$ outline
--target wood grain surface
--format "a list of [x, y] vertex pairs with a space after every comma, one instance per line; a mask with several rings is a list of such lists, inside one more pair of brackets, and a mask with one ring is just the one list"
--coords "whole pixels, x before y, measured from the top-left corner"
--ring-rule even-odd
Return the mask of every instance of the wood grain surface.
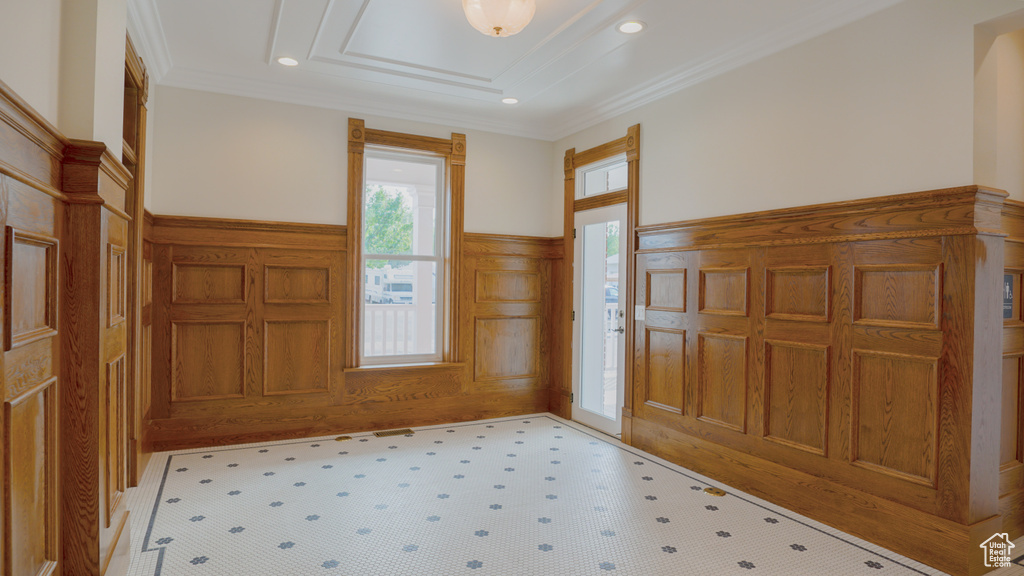
[[[233, 221], [155, 217], [152, 224], [153, 302], [151, 311], [153, 358], [150, 418], [145, 439], [156, 449], [197, 446], [399, 426], [406, 426], [544, 411], [550, 406], [552, 331], [556, 328], [551, 312], [556, 305], [550, 278], [561, 254], [560, 240], [466, 233], [461, 261], [458, 357], [464, 360], [433, 365], [359, 368], [346, 364], [345, 274], [349, 253], [336, 240], [348, 233], [344, 228]], [[204, 238], [208, 243], [177, 242], [186, 238]], [[300, 249], [308, 236], [324, 235]], [[162, 228], [166, 222], [174, 229], [173, 235]]]
[[[1024, 205], [1009, 204], [1002, 213], [1003, 193], [975, 186], [644, 227], [637, 231], [635, 293], [645, 308], [645, 321], [638, 322], [634, 348], [633, 443], [786, 505], [800, 501], [797, 510], [955, 574], [980, 573], [980, 555], [972, 554], [979, 533], [1001, 523], [1019, 536], [1022, 503], [1021, 363], [1024, 356], [1024, 317], [1018, 296], [1024, 279], [1024, 241], [1007, 240], [1005, 270], [1001, 226], [1024, 237]], [[1002, 272], [1012, 276], [1015, 289], [1011, 318], [1002, 321], [1002, 346], [995, 342]], [[815, 484], [844, 501], [843, 507], [800, 500], [807, 488], [801, 474], [813, 475]], [[906, 535], [929, 522], [946, 527], [933, 548], [924, 537]], [[870, 512], [878, 517], [851, 528], [850, 517], [864, 518]], [[764, 485], [762, 475], [770, 468], [776, 479]]]

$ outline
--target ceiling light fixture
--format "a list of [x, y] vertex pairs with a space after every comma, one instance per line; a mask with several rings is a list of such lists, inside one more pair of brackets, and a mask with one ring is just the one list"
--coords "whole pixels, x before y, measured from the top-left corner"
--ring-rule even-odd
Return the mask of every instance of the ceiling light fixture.
[[506, 104], [516, 104], [519, 102], [517, 98], [511, 97], [507, 97], [502, 99], [502, 102]]
[[467, 19], [472, 26], [483, 34], [494, 37], [504, 37], [513, 35], [521, 31], [532, 20], [535, 10], [535, 0], [462, 0], [463, 8]]
[[297, 66], [299, 62], [295, 59], [288, 57], [281, 57], [277, 59], [278, 63], [282, 64], [282, 65], [291, 67], [293, 66]]
[[646, 24], [640, 21], [628, 21], [621, 23], [618, 27], [619, 31], [625, 34], [634, 34], [638, 33], [642, 31], [646, 28]]

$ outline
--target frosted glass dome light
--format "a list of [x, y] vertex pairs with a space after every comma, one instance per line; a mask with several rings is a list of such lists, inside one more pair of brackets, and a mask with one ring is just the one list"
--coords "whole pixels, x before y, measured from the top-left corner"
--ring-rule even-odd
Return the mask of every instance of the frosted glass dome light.
[[468, 21], [476, 29], [486, 35], [494, 37], [504, 37], [513, 35], [519, 32], [529, 24], [535, 14], [535, 0], [462, 0], [463, 8]]

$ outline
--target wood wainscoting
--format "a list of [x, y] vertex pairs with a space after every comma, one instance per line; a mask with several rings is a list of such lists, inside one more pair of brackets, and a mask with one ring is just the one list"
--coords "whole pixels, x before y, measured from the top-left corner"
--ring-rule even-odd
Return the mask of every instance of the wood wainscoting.
[[3, 369], [0, 381], [0, 439], [0, 573], [45, 575], [61, 573], [92, 576], [124, 574], [128, 568], [128, 512], [122, 497], [126, 488], [127, 404], [125, 311], [133, 302], [125, 284], [127, 215], [123, 212], [129, 173], [102, 143], [67, 139], [0, 81], [0, 222], [3, 226]]
[[[1003, 527], [998, 506], [1000, 372], [997, 319], [1003, 252], [1000, 216], [1005, 193], [976, 186], [639, 228], [635, 300], [646, 310], [635, 331], [632, 445], [956, 575], [984, 572], [978, 544]], [[1003, 487], [1006, 497], [1020, 499], [1020, 441], [1003, 449], [1004, 479], [1014, 473], [1017, 484]], [[1023, 352], [1020, 333], [1008, 324], [1004, 360], [1019, 365]], [[1017, 388], [1003, 386], [1015, 412], [1019, 403], [1019, 370], [1008, 377]], [[1024, 259], [1010, 266], [1017, 273], [1018, 301]], [[1008, 436], [1020, 440], [1019, 424]]]
[[155, 216], [147, 241], [152, 247], [153, 276], [152, 335], [152, 393], [146, 442], [161, 450], [432, 424], [547, 411], [553, 296], [550, 289], [551, 270], [560, 257], [560, 240], [465, 234], [462, 268], [459, 355], [465, 362], [430, 365], [348, 369], [344, 364], [347, 341], [344, 300], [347, 249], [346, 228], [334, 226]]
[[61, 190], [61, 165], [66, 139], [0, 82], [0, 207], [0, 222], [4, 227], [4, 267], [2, 323], [3, 337], [0, 425], [0, 522], [0, 574], [60, 574], [60, 505], [57, 481], [59, 469], [59, 394], [63, 383], [60, 376], [59, 265], [65, 198]]

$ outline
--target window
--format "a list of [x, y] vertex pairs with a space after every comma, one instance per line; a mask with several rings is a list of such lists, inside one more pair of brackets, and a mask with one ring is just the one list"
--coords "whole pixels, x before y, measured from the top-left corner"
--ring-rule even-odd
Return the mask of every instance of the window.
[[450, 140], [407, 135], [365, 129], [360, 120], [350, 120], [349, 157], [349, 231], [350, 277], [363, 280], [351, 286], [350, 332], [354, 336], [348, 350], [349, 367], [446, 362], [455, 361], [458, 256], [461, 250], [461, 228], [465, 140], [455, 133]]
[[440, 351], [443, 305], [434, 298], [442, 278], [445, 226], [443, 204], [445, 186], [444, 157], [367, 146], [364, 155], [363, 223], [362, 254], [365, 276], [374, 275], [374, 284], [364, 286], [362, 324], [362, 364], [368, 364], [402, 357], [406, 361], [441, 361]]
[[577, 169], [576, 182], [576, 198], [580, 199], [619, 191], [626, 190], [628, 182], [628, 163], [624, 153], [604, 160], [590, 164], [582, 168]]

